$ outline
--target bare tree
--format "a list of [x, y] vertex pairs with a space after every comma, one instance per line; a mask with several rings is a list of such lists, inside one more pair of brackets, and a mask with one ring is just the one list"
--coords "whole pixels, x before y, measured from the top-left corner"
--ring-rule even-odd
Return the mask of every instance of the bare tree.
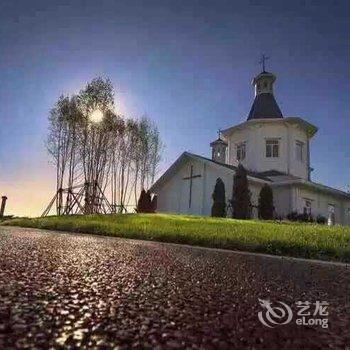
[[[61, 215], [63, 206], [62, 190], [64, 186], [71, 188], [75, 178], [77, 168], [78, 160], [76, 156], [76, 147], [77, 131], [81, 122], [81, 114], [77, 106], [75, 97], [71, 98], [65, 96], [61, 96], [53, 108], [51, 109], [49, 119], [49, 133], [47, 141], [47, 148], [55, 163], [56, 167], [56, 184], [58, 196], [56, 203], [57, 214]], [[70, 200], [69, 195], [66, 200]]]
[[[148, 118], [144, 117], [139, 120], [129, 119], [117, 115], [114, 111], [114, 91], [110, 79], [96, 78], [86, 85], [77, 95], [60, 97], [50, 112], [49, 121], [49, 132], [47, 142], [48, 151], [52, 158], [56, 168], [57, 193], [44, 213], [48, 213], [51, 205], [55, 202], [58, 215], [79, 212], [87, 214], [91, 213], [123, 211], [132, 199], [136, 204], [138, 191], [142, 188], [149, 187], [154, 180], [162, 148], [162, 144], [157, 128]], [[101, 116], [100, 121], [93, 118], [97, 113]], [[105, 195], [108, 187], [110, 194], [109, 198]]]

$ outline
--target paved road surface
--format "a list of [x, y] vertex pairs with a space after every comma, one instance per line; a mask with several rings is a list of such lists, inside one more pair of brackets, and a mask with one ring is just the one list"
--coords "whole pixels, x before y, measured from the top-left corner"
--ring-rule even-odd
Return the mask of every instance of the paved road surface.
[[[246, 348], [285, 349], [349, 348], [350, 340], [350, 269], [346, 267], [291, 261], [179, 246], [84, 235], [62, 234], [37, 230], [0, 227], [0, 348], [100, 348], [138, 348], [175, 349], [182, 348], [223, 349]], [[271, 328], [262, 325], [257, 316], [262, 309], [257, 298], [286, 302], [296, 311], [295, 301], [329, 301], [329, 329], [319, 326], [299, 326], [295, 324], [295, 314], [291, 323]]]

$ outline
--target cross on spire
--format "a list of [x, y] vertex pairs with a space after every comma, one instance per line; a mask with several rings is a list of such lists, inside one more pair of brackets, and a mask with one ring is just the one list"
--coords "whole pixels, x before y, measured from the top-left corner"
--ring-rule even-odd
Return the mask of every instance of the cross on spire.
[[260, 65], [261, 63], [262, 67], [262, 71], [265, 72], [265, 64], [266, 62], [270, 57], [265, 56], [265, 54], [262, 54], [261, 59], [259, 62]]
[[220, 140], [221, 136], [221, 130], [219, 127], [218, 132], [218, 137]]

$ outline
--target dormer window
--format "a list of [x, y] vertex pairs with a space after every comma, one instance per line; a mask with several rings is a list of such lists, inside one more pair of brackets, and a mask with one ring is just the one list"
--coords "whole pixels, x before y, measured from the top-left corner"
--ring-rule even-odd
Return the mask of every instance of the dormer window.
[[303, 153], [304, 143], [300, 141], [296, 141], [296, 146], [295, 144], [296, 148], [295, 147], [296, 155], [296, 160], [301, 161], [299, 162], [303, 162]]
[[266, 142], [266, 157], [269, 158], [278, 158], [279, 156], [279, 140], [277, 139], [267, 139]]
[[244, 160], [246, 157], [246, 143], [244, 142], [242, 142], [236, 145], [236, 152], [237, 160], [240, 161]]

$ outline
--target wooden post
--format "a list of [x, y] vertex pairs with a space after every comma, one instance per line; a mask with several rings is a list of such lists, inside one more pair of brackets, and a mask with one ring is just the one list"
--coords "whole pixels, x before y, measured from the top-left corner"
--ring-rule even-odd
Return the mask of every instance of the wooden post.
[[0, 210], [0, 217], [3, 217], [4, 215], [6, 203], [7, 198], [6, 196], [2, 196], [2, 200]]

